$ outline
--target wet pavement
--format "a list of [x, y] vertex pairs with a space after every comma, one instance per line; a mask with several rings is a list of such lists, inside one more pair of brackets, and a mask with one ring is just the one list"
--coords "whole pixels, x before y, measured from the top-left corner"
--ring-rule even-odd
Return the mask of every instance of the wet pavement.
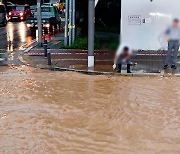
[[110, 76], [89, 76], [77, 73], [69, 72], [53, 72], [40, 70], [25, 66], [11, 66], [9, 67], [0, 67], [0, 76], [1, 80], [0, 93], [0, 153], [6, 153], [10, 154], [19, 153], [23, 153], [42, 154], [46, 153], [81, 154], [116, 154], [144, 153], [149, 154], [153, 153], [162, 154], [166, 153], [171, 154], [180, 154], [180, 125], [179, 121], [180, 117], [180, 92], [179, 88], [180, 78], [172, 77], [167, 78], [159, 77], [132, 77]]
[[26, 26], [25, 22], [8, 22], [7, 26], [5, 27], [0, 27], [0, 50], [6, 50], [10, 52], [17, 50], [19, 50], [23, 49], [23, 46], [27, 44], [29, 44], [36, 38], [33, 38], [30, 34], [30, 32]]

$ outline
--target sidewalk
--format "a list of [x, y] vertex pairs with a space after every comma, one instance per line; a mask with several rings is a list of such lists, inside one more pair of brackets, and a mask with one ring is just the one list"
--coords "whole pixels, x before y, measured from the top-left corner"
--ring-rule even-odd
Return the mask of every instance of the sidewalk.
[[[41, 69], [50, 68], [64, 68], [80, 70], [88, 70], [87, 67], [87, 63], [88, 51], [84, 50], [71, 50], [53, 49], [49, 49], [47, 50], [51, 53], [52, 61], [52, 65], [50, 66], [47, 65], [47, 58], [44, 57], [44, 50], [42, 49], [33, 49], [27, 53], [23, 56], [24, 60], [30, 65], [34, 67], [43, 68]], [[145, 73], [160, 74], [164, 74], [163, 65], [165, 57], [166, 52], [164, 51], [143, 51], [139, 52], [135, 52], [132, 58], [132, 62], [138, 64], [136, 65], [131, 67], [133, 73], [143, 74]], [[105, 72], [113, 72], [112, 69], [114, 55], [115, 51], [102, 50], [99, 50], [95, 51], [95, 66], [94, 71]], [[180, 74], [180, 54], [179, 52], [178, 63], [178, 69], [176, 70], [168, 69], [165, 73], [178, 74]], [[125, 72], [126, 67], [124, 64], [123, 66], [124, 74]]]

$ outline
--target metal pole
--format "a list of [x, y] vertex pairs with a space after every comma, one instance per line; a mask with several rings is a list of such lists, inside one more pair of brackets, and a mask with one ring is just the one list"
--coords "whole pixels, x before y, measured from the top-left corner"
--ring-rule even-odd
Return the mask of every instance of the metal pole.
[[72, 18], [72, 44], [74, 42], [75, 38], [75, 21], [76, 17], [75, 6], [75, 0], [73, 0], [73, 6], [72, 4], [73, 8], [72, 11], [73, 9]]
[[67, 46], [68, 44], [68, 12], [69, 0], [66, 0], [65, 5], [65, 26], [64, 39], [64, 46]]
[[69, 27], [68, 25], [69, 29], [69, 45], [71, 45], [72, 41], [72, 0], [69, 0]]
[[95, 26], [94, 21], [95, 23], [95, 0], [89, 0], [88, 9], [88, 67], [94, 67], [94, 40]]
[[41, 18], [42, 20], [41, 13], [41, 0], [37, 0], [37, 15], [38, 29], [38, 46], [40, 46], [41, 48], [42, 44], [42, 23]]
[[49, 52], [47, 53], [48, 65], [52, 65], [51, 57], [51, 53]]
[[45, 40], [44, 43], [44, 57], [47, 57], [47, 48], [48, 44], [47, 46], [47, 40]]

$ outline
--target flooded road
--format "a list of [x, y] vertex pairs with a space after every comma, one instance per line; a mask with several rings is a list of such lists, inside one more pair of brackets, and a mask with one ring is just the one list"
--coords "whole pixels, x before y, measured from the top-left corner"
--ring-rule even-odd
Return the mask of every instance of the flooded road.
[[[37, 36], [35, 35], [31, 35], [31, 33], [28, 27], [27, 27], [25, 22], [7, 22], [9, 23], [5, 26], [7, 27], [0, 27], [0, 51], [3, 50], [5, 50], [9, 52], [20, 50], [24, 50], [24, 46], [28, 46], [30, 44], [34, 41], [37, 41]], [[60, 31], [56, 30], [56, 31], [50, 34], [44, 34], [43, 37], [47, 40], [49, 41], [54, 38], [55, 35], [60, 33]]]
[[16, 50], [21, 49], [24, 44], [28, 44], [31, 43], [34, 38], [31, 36], [30, 32], [26, 26], [25, 22], [8, 22], [7, 26], [5, 27], [0, 27], [0, 43], [1, 41], [0, 49], [3, 50], [12, 51]]
[[14, 154], [18, 153], [47, 154], [57, 153], [70, 154], [115, 154], [138, 153], [142, 154], [147, 153], [166, 153], [170, 154], [175, 153], [180, 153], [180, 83], [180, 78], [172, 77], [167, 78], [155, 77], [131, 77], [109, 76], [89, 76], [71, 72], [54, 72], [38, 70], [23, 66], [18, 67], [0, 67], [0, 78], [1, 82], [0, 87], [0, 153]]

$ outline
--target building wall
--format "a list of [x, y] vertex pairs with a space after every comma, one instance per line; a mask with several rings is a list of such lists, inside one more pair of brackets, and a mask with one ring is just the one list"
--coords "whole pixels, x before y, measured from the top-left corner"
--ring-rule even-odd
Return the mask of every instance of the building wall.
[[122, 9], [121, 10], [121, 41], [130, 45], [135, 49], [150, 50], [166, 49], [167, 45], [167, 43], [165, 39], [164, 32], [171, 23], [174, 18], [179, 18], [180, 20], [180, 0], [153, 0], [152, 2], [149, 0], [121, 0], [122, 4], [121, 5]]

